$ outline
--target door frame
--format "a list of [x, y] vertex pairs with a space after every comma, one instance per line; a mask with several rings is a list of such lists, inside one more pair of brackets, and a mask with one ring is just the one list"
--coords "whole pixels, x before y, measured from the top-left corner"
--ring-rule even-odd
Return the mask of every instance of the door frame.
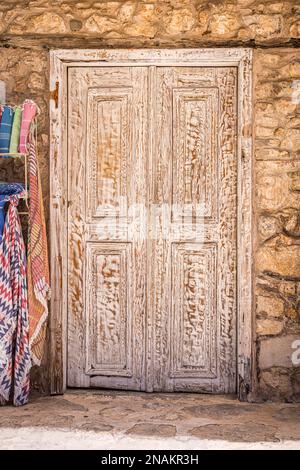
[[[68, 67], [75, 66], [207, 66], [233, 66], [238, 68], [238, 101], [237, 168], [238, 173], [237, 196], [237, 389], [240, 400], [251, 400], [255, 395], [256, 386], [255, 335], [255, 325], [253, 293], [253, 144], [252, 95], [252, 50], [248, 48], [207, 48], [203, 49], [60, 49], [50, 50], [50, 269], [52, 294], [50, 306], [50, 388], [52, 394], [62, 394], [66, 389], [67, 339], [67, 216], [68, 198], [67, 175], [67, 106], [68, 84], [67, 77]], [[152, 81], [150, 72], [150, 91]]]

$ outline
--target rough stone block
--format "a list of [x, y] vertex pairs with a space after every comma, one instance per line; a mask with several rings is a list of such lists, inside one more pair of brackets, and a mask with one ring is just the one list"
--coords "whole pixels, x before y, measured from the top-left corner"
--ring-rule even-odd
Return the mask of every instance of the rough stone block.
[[258, 319], [257, 322], [257, 334], [262, 336], [265, 335], [277, 335], [281, 333], [283, 329], [284, 323], [281, 321], [269, 319]]
[[285, 336], [277, 337], [275, 338], [265, 339], [260, 342], [260, 348], [259, 365], [260, 369], [268, 369], [274, 367], [281, 367], [292, 368], [297, 366], [292, 363], [292, 355], [295, 351], [292, 347], [293, 342], [296, 340], [300, 340], [300, 335], [287, 335]]
[[278, 317], [282, 316], [284, 309], [284, 304], [282, 300], [275, 297], [258, 295], [260, 296], [257, 296], [257, 313], [260, 314], [265, 314], [272, 317]]
[[185, 32], [191, 30], [195, 23], [195, 19], [193, 13], [190, 8], [183, 8], [179, 9], [174, 9], [170, 14], [166, 16], [165, 21], [165, 29], [167, 33], [172, 35]]
[[300, 191], [295, 191], [295, 185], [299, 179], [300, 163], [299, 161], [260, 161], [256, 163], [257, 206], [261, 210], [276, 211], [290, 207], [291, 208], [300, 208]]
[[276, 400], [284, 400], [292, 401], [292, 396], [293, 394], [290, 375], [286, 370], [282, 370], [275, 368], [266, 371], [262, 371], [260, 378], [260, 393], [263, 398], [269, 400], [269, 399]]
[[296, 280], [300, 278], [300, 245], [293, 245], [291, 246], [278, 246], [277, 248], [264, 246], [259, 249], [257, 253], [257, 257], [256, 268], [258, 272], [273, 274]]

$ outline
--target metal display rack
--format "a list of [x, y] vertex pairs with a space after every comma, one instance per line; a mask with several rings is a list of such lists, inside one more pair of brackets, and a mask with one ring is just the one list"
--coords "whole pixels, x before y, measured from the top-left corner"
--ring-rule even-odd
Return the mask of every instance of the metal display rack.
[[[0, 158], [13, 158], [20, 159], [24, 158], [24, 174], [25, 172], [24, 181], [25, 185], [24, 183], [25, 188], [23, 197], [21, 198], [25, 200], [26, 207], [28, 208], [29, 193], [28, 188], [28, 154], [26, 153], [0, 153]], [[21, 215], [28, 215], [28, 211], [19, 211], [20, 216]]]

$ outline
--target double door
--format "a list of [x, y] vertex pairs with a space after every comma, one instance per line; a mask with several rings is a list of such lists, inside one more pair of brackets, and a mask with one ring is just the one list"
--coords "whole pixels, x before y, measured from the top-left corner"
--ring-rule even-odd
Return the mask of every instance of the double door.
[[68, 80], [68, 334], [67, 385], [71, 387], [98, 387], [129, 390], [231, 393], [236, 391], [236, 245], [237, 181], [236, 144], [237, 120], [237, 73], [235, 67], [117, 66], [97, 67], [69, 67]]

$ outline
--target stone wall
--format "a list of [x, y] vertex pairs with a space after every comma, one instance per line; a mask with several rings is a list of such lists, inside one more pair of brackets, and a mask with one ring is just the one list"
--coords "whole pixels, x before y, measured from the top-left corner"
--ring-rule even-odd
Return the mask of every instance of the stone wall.
[[[188, 44], [195, 45], [211, 43], [216, 44], [225, 41], [262, 44], [279, 44], [292, 42], [300, 38], [300, 5], [296, 0], [283, 1], [269, 0], [265, 1], [243, 0], [215, 0], [211, 1], [199, 0], [94, 1], [54, 0], [2, 0], [0, 7], [0, 32], [4, 39], [14, 40], [18, 37], [36, 39], [45, 44], [66, 45], [82, 43], [82, 38], [90, 43], [107, 43], [124, 46], [130, 44], [136, 47], [144, 44], [161, 45]], [[19, 44], [23, 41], [19, 39]]]
[[[48, 143], [49, 139], [48, 104], [49, 47], [122, 47], [239, 46], [247, 45], [254, 48], [254, 107], [255, 111], [254, 134], [255, 158], [254, 166], [255, 260], [255, 281], [258, 379], [259, 388], [257, 398], [293, 401], [300, 399], [300, 367], [292, 366], [291, 359], [293, 340], [300, 337], [300, 94], [296, 89], [300, 74], [300, 2], [290, 1], [214, 0], [210, 2], [201, 0], [121, 1], [71, 1], [43, 0], [29, 1], [3, 0], [0, 5], [0, 79], [6, 81], [9, 101], [19, 103], [26, 97], [32, 97], [42, 110], [39, 126], [39, 152], [46, 209], [48, 221], [49, 195]], [[33, 372], [33, 388], [48, 392], [47, 364], [49, 355], [47, 350], [42, 368]], [[12, 172], [22, 179], [22, 168], [19, 162], [14, 162], [8, 171], [1, 161], [0, 177], [5, 180]]]
[[262, 396], [266, 398], [270, 397], [293, 400], [300, 396], [300, 367], [292, 367], [291, 358], [291, 346], [294, 340], [300, 337], [300, 114], [300, 87], [297, 92], [297, 79], [300, 85], [300, 50], [271, 49], [256, 51], [254, 66], [255, 132], [255, 170], [256, 175], [255, 194], [257, 232], [256, 269], [256, 288], [257, 300], [256, 304], [259, 376]]

